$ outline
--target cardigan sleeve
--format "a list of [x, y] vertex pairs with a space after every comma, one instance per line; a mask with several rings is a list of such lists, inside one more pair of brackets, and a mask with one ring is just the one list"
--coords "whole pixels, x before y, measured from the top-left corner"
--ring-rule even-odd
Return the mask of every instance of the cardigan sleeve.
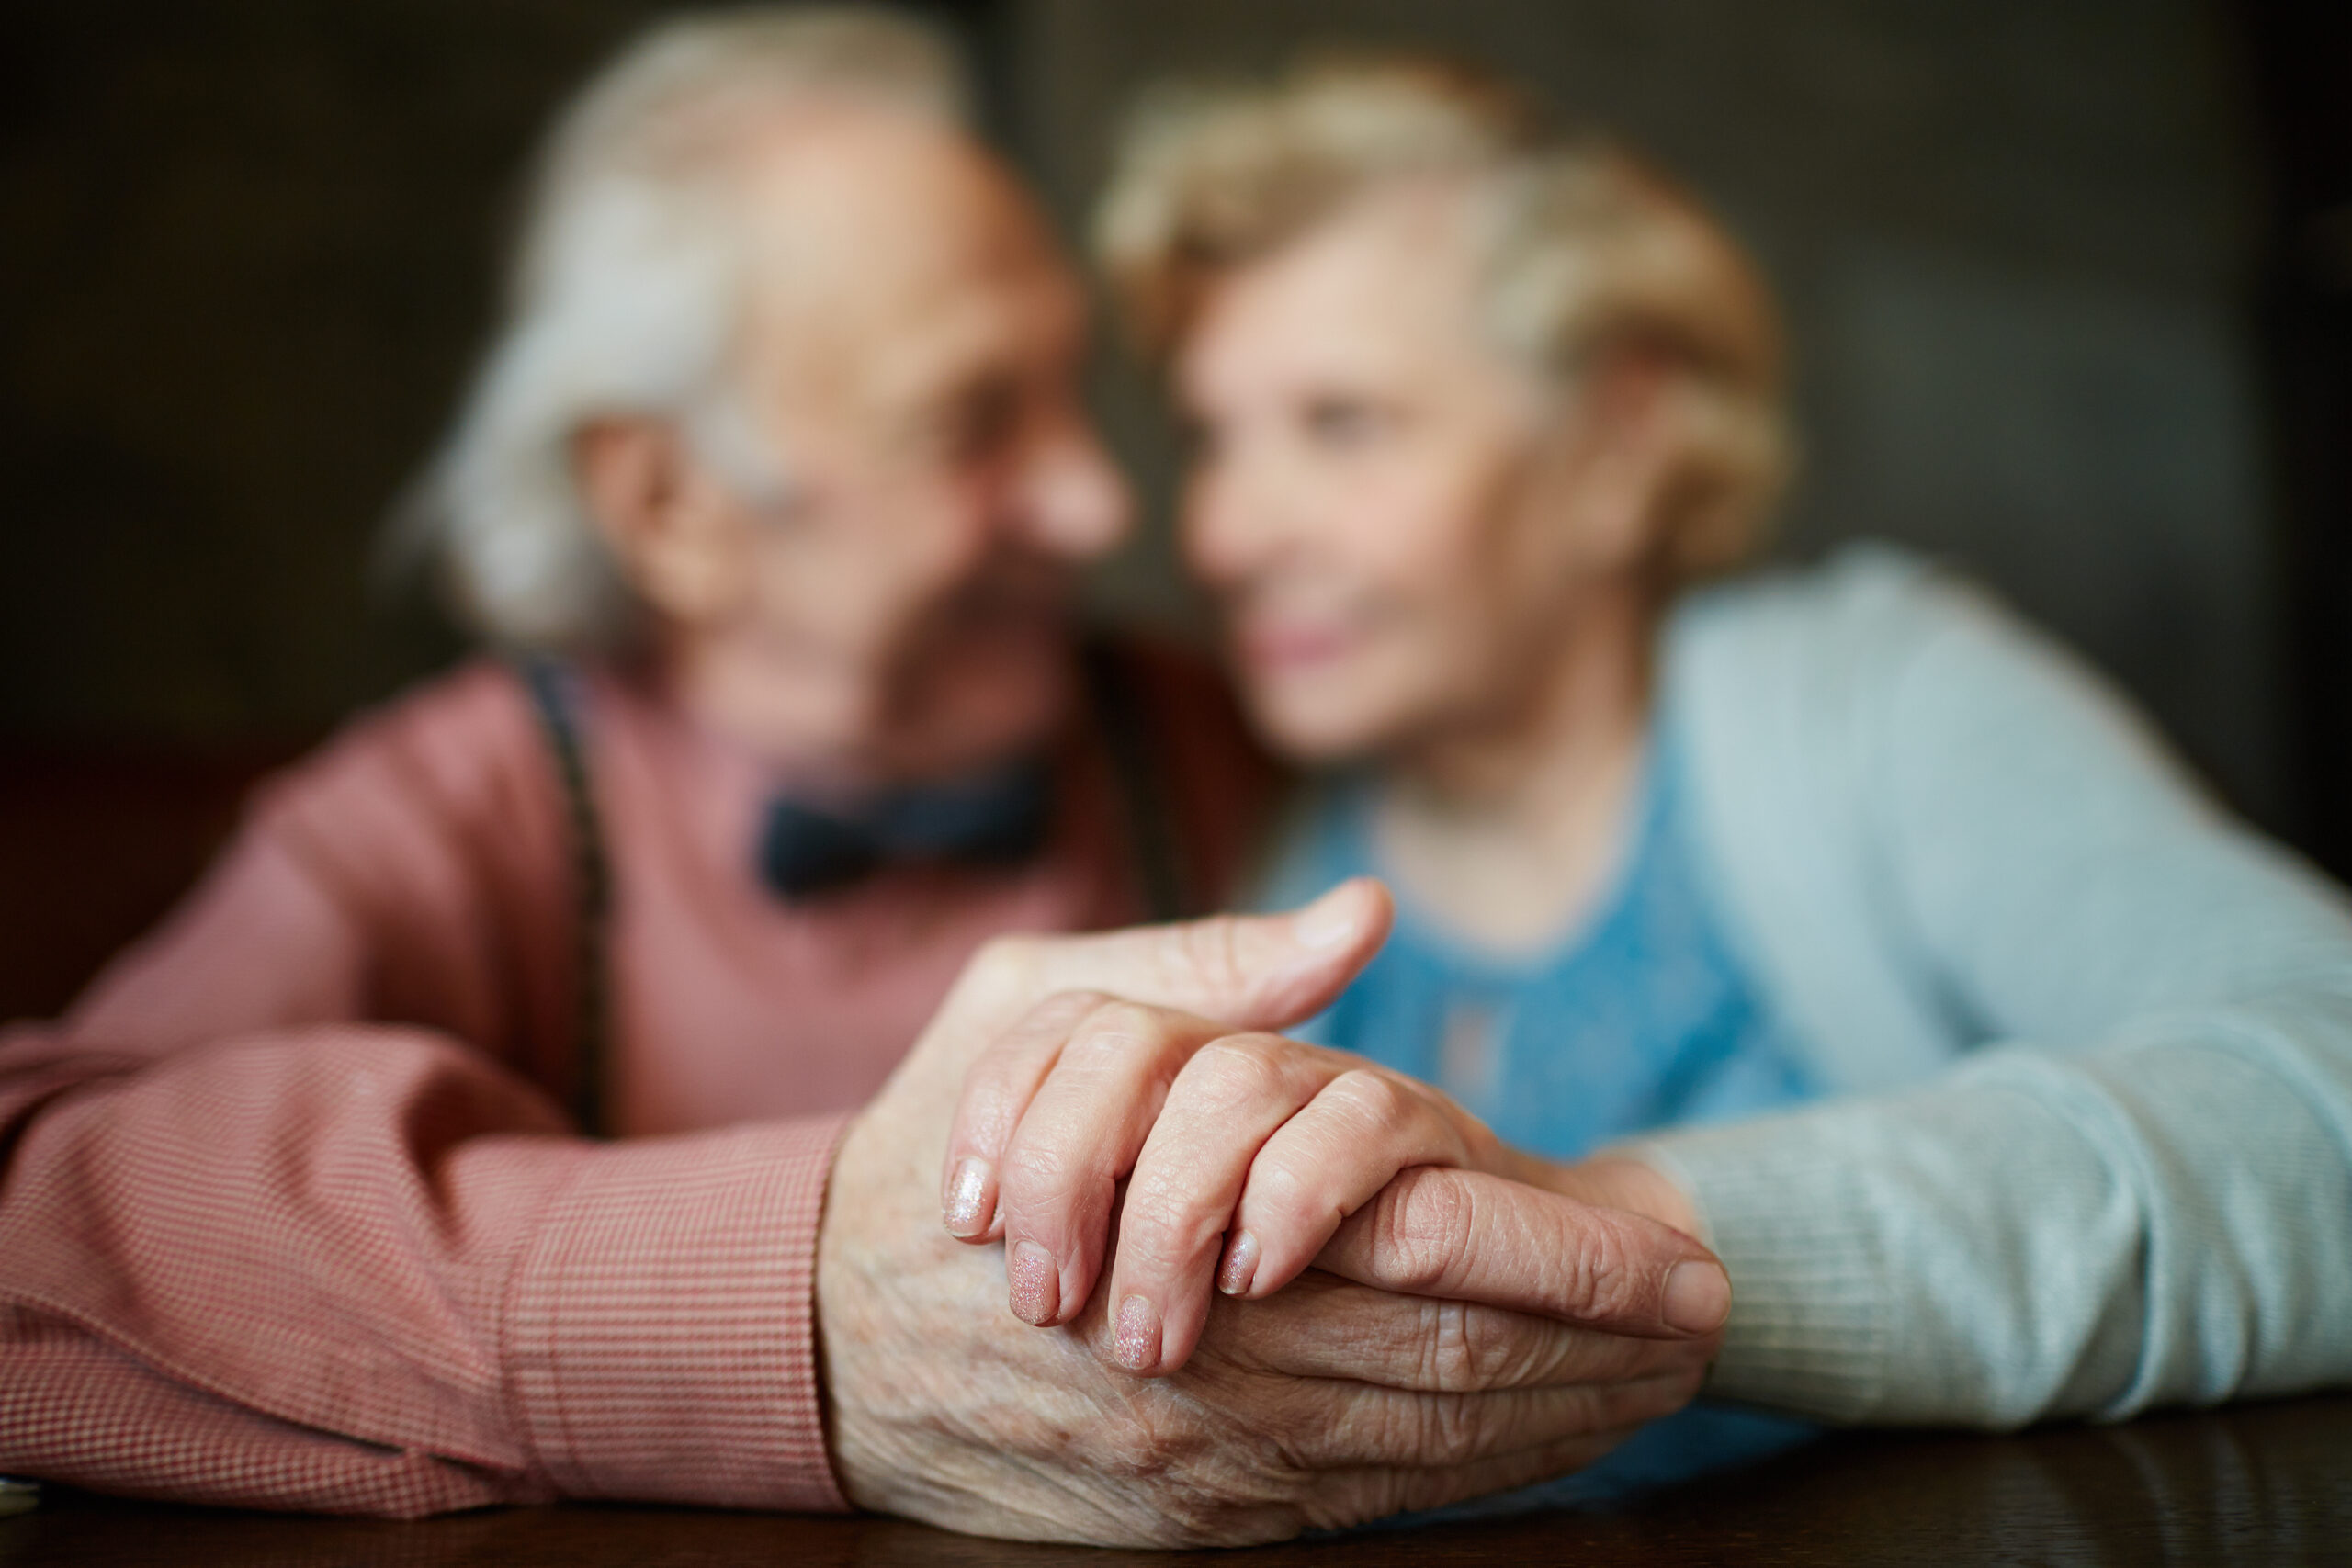
[[2210, 805], [2119, 699], [2070, 660], [1970, 592], [1927, 577], [1843, 641], [1839, 678], [1860, 693], [1826, 753], [1851, 760], [1857, 787], [1821, 794], [1860, 804], [1839, 831], [1860, 836], [1877, 905], [1967, 1034], [1985, 1043], [1939, 1082], [1736, 1126], [1671, 1134], [1635, 1147], [1690, 1192], [1734, 1280], [1736, 1302], [1714, 1385], [1718, 1393], [1836, 1420], [2010, 1426], [2064, 1414], [2121, 1416], [2158, 1404], [2209, 1402], [2352, 1382], [2352, 922], [2335, 888]]

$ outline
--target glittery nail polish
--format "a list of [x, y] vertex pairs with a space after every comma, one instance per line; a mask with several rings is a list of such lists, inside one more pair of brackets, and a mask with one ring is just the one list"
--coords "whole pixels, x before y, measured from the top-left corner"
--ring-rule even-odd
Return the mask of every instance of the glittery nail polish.
[[988, 1164], [973, 1156], [958, 1161], [943, 1206], [944, 1218], [948, 1232], [959, 1237], [972, 1237], [985, 1233], [991, 1216], [983, 1207], [989, 1172]]
[[1143, 1372], [1155, 1369], [1160, 1360], [1162, 1331], [1160, 1315], [1154, 1303], [1140, 1294], [1127, 1296], [1120, 1306], [1115, 1323], [1114, 1355], [1120, 1365], [1132, 1371]]
[[1050, 1254], [1035, 1243], [1025, 1241], [1015, 1244], [1008, 1254], [1007, 1268], [1011, 1306], [1015, 1314], [1032, 1325], [1046, 1326], [1054, 1321], [1059, 1303], [1059, 1269]]
[[1253, 1234], [1245, 1230], [1238, 1233], [1229, 1243], [1217, 1279], [1217, 1289], [1227, 1295], [1241, 1296], [1250, 1290], [1260, 1261], [1260, 1245]]

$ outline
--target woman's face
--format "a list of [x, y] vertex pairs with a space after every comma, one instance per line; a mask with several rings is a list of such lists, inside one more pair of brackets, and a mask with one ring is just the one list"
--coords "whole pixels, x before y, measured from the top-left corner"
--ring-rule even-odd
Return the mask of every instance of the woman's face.
[[1476, 261], [1455, 197], [1439, 190], [1402, 189], [1379, 195], [1214, 286], [1175, 359], [1177, 398], [1197, 440], [1183, 495], [1183, 541], [1188, 562], [1222, 604], [1244, 694], [1272, 743], [1300, 760], [1321, 761], [1396, 752], [1506, 717], [1546, 675], [1597, 561], [1577, 522], [1575, 421], [1526, 373], [1487, 344], [1475, 315]]

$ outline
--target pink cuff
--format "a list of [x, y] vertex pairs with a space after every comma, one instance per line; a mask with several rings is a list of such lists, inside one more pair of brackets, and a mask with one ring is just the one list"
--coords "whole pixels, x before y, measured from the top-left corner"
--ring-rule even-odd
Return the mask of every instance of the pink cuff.
[[827, 1179], [845, 1115], [626, 1143], [596, 1150], [554, 1201], [514, 1281], [506, 1328], [514, 1395], [537, 1461], [564, 1495], [799, 1511], [846, 1511], [824, 1446], [814, 1332], [814, 1261]]

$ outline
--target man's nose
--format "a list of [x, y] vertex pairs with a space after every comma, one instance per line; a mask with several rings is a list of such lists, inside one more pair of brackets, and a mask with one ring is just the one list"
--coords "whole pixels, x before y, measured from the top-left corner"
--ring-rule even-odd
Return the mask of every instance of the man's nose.
[[1090, 423], [1074, 416], [1032, 446], [1012, 497], [1013, 523], [1027, 543], [1048, 554], [1077, 562], [1099, 558], [1125, 541], [1132, 525], [1133, 505], [1130, 489]]

